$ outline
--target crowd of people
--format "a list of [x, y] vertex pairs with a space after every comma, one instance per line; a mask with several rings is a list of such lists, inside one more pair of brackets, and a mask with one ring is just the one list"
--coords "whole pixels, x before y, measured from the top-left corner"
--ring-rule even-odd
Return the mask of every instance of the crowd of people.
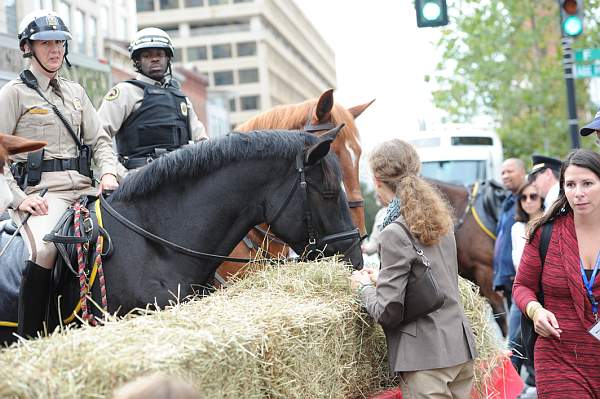
[[[600, 154], [586, 149], [575, 149], [563, 161], [548, 156], [532, 155], [532, 168], [527, 171], [523, 160], [512, 158], [505, 160], [502, 166], [502, 182], [508, 193], [502, 205], [497, 227], [494, 256], [494, 288], [504, 297], [508, 316], [507, 346], [511, 351], [511, 361], [520, 374], [526, 368], [526, 385], [521, 397], [556, 398], [569, 397], [600, 398], [600, 377], [596, 372], [600, 364], [596, 351], [600, 350], [599, 285], [596, 280], [600, 260]], [[378, 251], [381, 265], [354, 272], [349, 285], [356, 290], [365, 309], [383, 328], [387, 338], [390, 370], [400, 377], [403, 398], [447, 397], [452, 398], [469, 398], [475, 348], [470, 346], [472, 336], [456, 291], [456, 246], [446, 203], [419, 174], [418, 154], [409, 144], [400, 140], [392, 140], [377, 147], [371, 155], [370, 164], [378, 200], [386, 206], [374, 227], [377, 232], [375, 240], [362, 248], [364, 252]], [[411, 270], [417, 256], [410, 242], [414, 237], [431, 260], [432, 270], [447, 300], [441, 308], [418, 319], [404, 322], [406, 294]], [[521, 326], [522, 315], [531, 320], [538, 338], [533, 349], [534, 361], [526, 356]], [[580, 130], [583, 137], [595, 133], [600, 141], [600, 112], [593, 121]], [[541, 245], [543, 227], [549, 225], [552, 232], [547, 242]], [[446, 351], [442, 357], [438, 350], [441, 341]], [[399, 228], [403, 223], [408, 229]]]

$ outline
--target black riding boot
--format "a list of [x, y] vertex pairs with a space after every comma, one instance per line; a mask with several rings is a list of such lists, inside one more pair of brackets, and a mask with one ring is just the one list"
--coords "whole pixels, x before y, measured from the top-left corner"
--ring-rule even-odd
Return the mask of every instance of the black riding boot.
[[49, 290], [49, 286], [51, 275], [51, 269], [47, 269], [31, 261], [27, 261], [23, 275], [19, 293], [18, 312], [18, 334], [23, 337], [36, 337], [38, 332], [43, 330], [43, 324], [46, 318], [46, 313], [48, 304]]

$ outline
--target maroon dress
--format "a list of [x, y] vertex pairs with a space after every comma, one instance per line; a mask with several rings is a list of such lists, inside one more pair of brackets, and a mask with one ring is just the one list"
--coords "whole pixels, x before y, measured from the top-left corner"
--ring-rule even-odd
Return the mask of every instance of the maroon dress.
[[[537, 391], [539, 399], [552, 398], [566, 398], [573, 399], [600, 398], [600, 342], [586, 331], [595, 323], [594, 317], [581, 274], [578, 247], [573, 217], [571, 213], [558, 217], [554, 222], [553, 229], [542, 273], [542, 287], [544, 295], [544, 307], [554, 313], [562, 333], [560, 339], [539, 337], [535, 346], [535, 363]], [[513, 297], [519, 308], [525, 313], [526, 304], [535, 299], [539, 288], [541, 266], [538, 247], [542, 228], [536, 231], [534, 239], [526, 245], [518, 270], [513, 288]], [[600, 297], [600, 278], [596, 277], [592, 292], [596, 298]]]

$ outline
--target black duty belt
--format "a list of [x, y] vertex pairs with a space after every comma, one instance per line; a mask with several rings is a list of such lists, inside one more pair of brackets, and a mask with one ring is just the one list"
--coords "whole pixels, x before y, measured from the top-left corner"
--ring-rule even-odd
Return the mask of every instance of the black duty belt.
[[71, 170], [79, 170], [79, 158], [73, 158], [71, 159], [54, 159], [46, 160], [42, 161], [42, 172], [49, 172]]
[[[71, 170], [79, 170], [79, 158], [73, 158], [71, 159], [54, 159], [46, 160], [42, 161], [41, 172], [49, 172]], [[19, 162], [18, 165], [20, 167], [24, 167], [28, 162]]]

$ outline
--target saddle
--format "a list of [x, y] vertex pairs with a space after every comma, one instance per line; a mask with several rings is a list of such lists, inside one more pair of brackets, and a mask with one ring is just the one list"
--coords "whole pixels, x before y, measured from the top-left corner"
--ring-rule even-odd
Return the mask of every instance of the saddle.
[[492, 180], [475, 183], [477, 186], [473, 185], [469, 187], [471, 195], [475, 196], [472, 210], [480, 227], [495, 239], [495, 234], [501, 210], [501, 204], [509, 193], [500, 184]]
[[[104, 237], [104, 250], [102, 255], [108, 255], [112, 250], [112, 244], [110, 238], [104, 229], [98, 224], [95, 208], [95, 197], [82, 197], [78, 201], [68, 208], [52, 231], [44, 237], [44, 240], [52, 242], [56, 245], [59, 254], [53, 269], [51, 284], [51, 291], [54, 296], [71, 279], [75, 280], [79, 277], [76, 244], [83, 244], [85, 255], [85, 274], [89, 277], [93, 265], [95, 249], [94, 245], [99, 235]], [[19, 291], [25, 263], [29, 256], [28, 251], [22, 238], [18, 235], [1, 259], [0, 276], [0, 325], [9, 326], [16, 323]], [[4, 247], [10, 238], [15, 232], [17, 227], [11, 219], [0, 221], [0, 248]], [[76, 203], [89, 208], [89, 216], [83, 217], [79, 227], [80, 237], [75, 236], [74, 226], [75, 208]]]

